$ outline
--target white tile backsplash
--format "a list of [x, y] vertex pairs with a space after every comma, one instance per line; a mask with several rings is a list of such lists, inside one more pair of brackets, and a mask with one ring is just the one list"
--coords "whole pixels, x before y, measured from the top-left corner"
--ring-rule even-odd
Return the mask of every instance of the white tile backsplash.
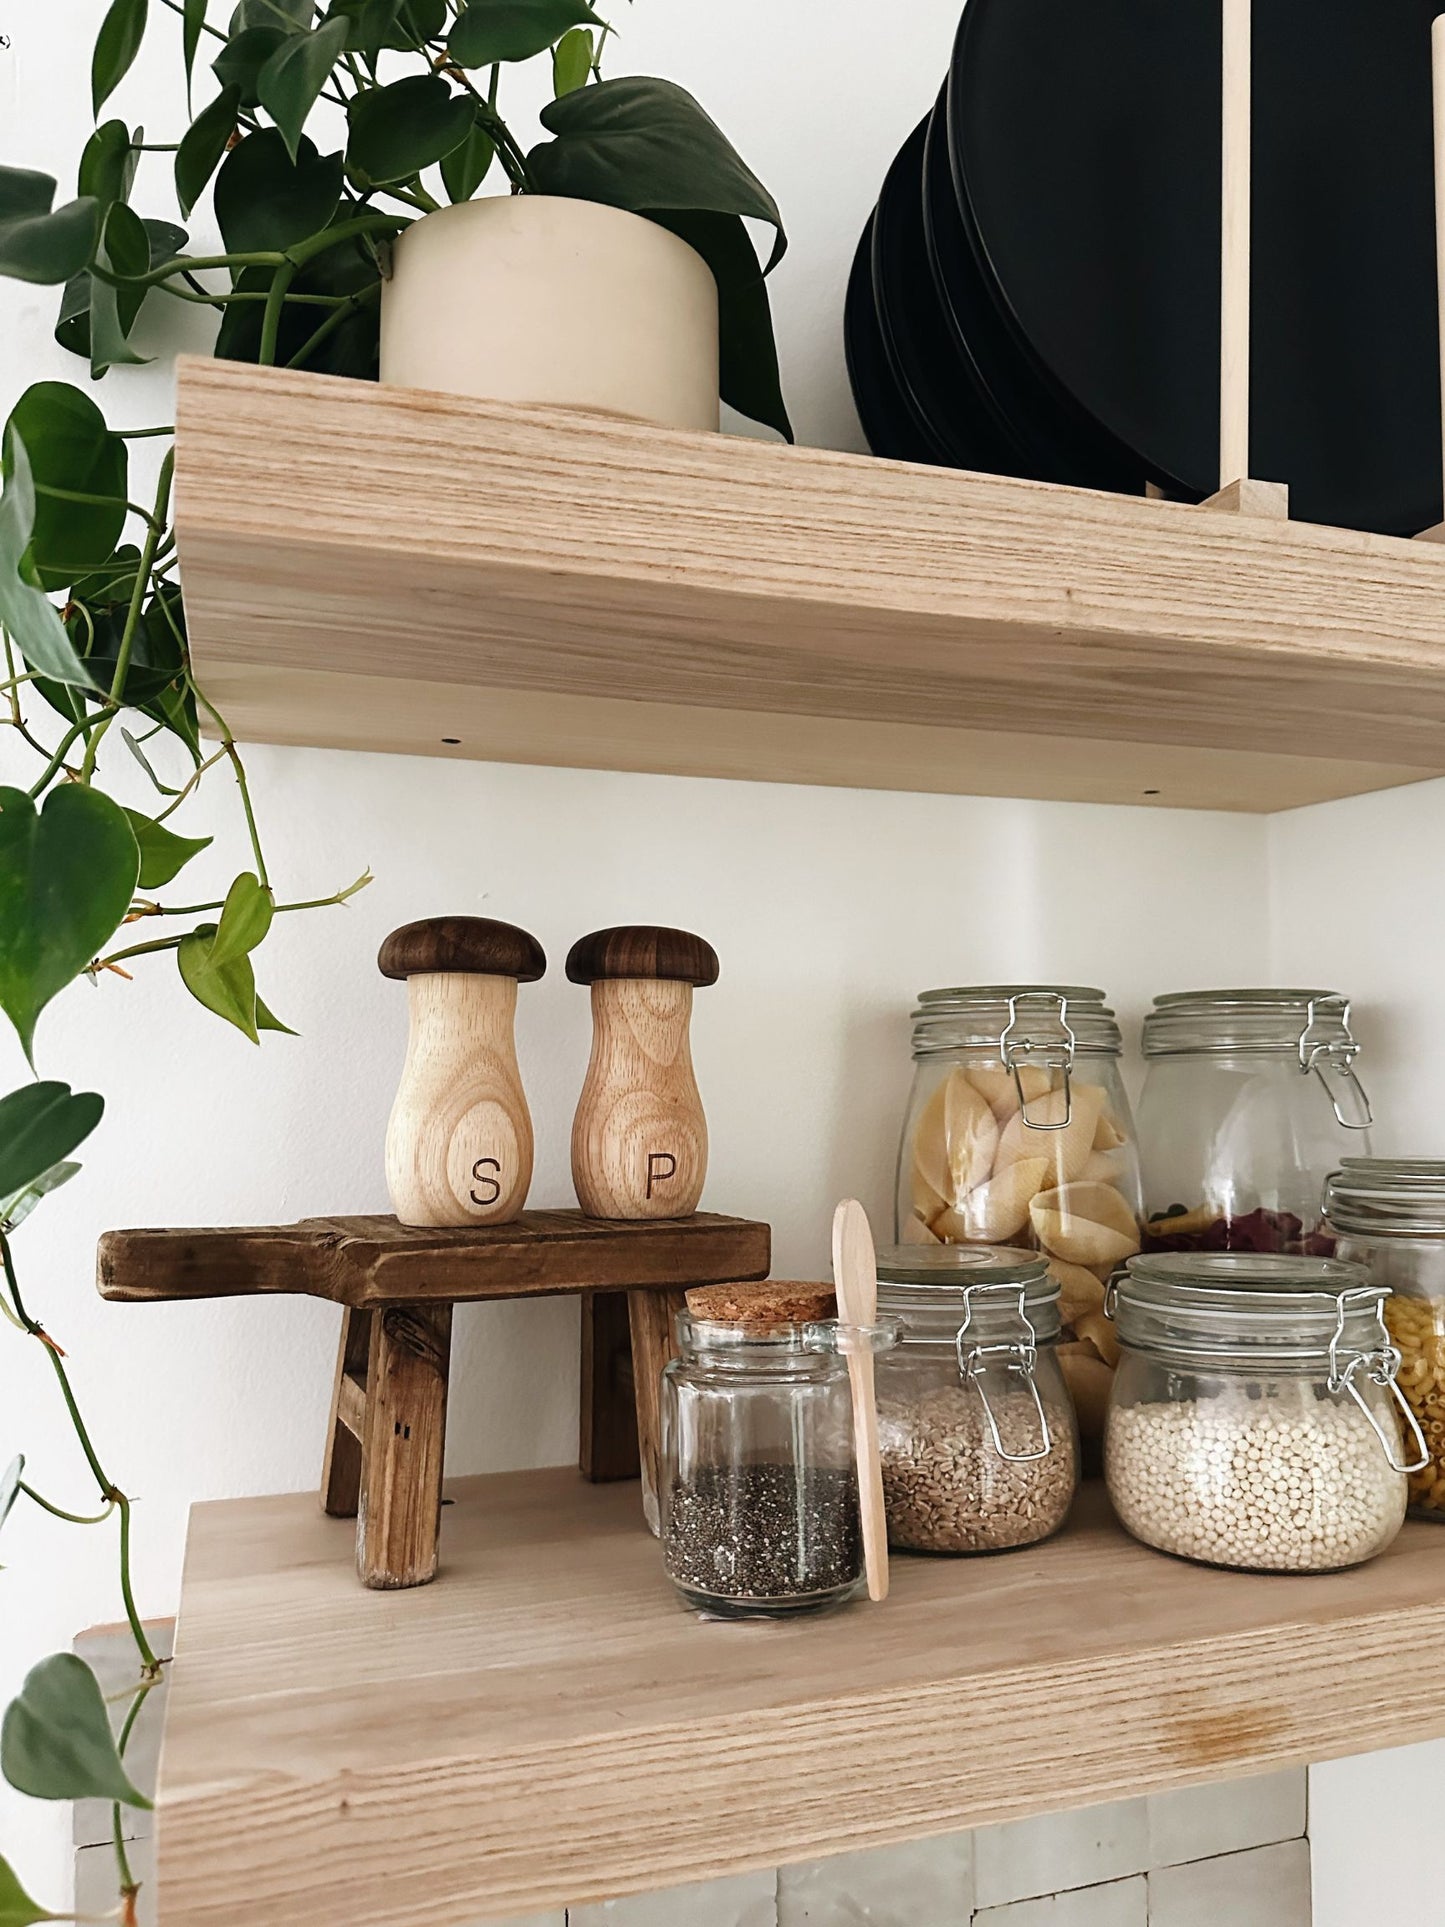
[[1311, 1927], [1312, 1909], [1309, 1844], [1301, 1839], [1184, 1865], [1154, 1870], [1149, 1877], [1149, 1927]]
[[974, 1834], [975, 1902], [981, 1909], [1107, 1882], [1146, 1871], [1150, 1865], [1148, 1801], [1140, 1798], [980, 1828]]
[[1149, 1867], [1159, 1868], [1299, 1838], [1305, 1834], [1307, 1818], [1307, 1769], [1302, 1767], [1261, 1776], [1152, 1795], [1148, 1797]]
[[[975, 1913], [973, 1927], [1152, 1927], [1149, 1912], [1147, 1879], [1141, 1876], [989, 1908]], [[1215, 1921], [1210, 1927], [1223, 1927], [1223, 1922]], [[1231, 1919], [1227, 1927], [1237, 1927]]]
[[958, 1833], [932, 1839], [849, 1854], [781, 1869], [778, 1876], [777, 1927], [970, 1927], [973, 1903], [972, 1834]]
[[698, 1883], [568, 1909], [568, 1927], [777, 1927], [776, 1875], [769, 1871], [710, 1882]]

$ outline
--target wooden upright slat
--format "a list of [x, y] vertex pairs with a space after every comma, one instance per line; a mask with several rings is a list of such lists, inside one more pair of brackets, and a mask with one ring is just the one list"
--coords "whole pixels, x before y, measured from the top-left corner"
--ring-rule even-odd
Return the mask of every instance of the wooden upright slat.
[[177, 528], [197, 664], [235, 727], [264, 739], [829, 782], [1260, 809], [1374, 788], [1445, 770], [1445, 557], [1428, 544], [1027, 482], [246, 366], [205, 360], [183, 362], [178, 405]]

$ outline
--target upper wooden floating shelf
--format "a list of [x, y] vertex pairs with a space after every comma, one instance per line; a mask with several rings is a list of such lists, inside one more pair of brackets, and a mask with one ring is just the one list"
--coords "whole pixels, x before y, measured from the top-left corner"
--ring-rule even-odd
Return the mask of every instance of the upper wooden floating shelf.
[[191, 638], [205, 685], [240, 736], [264, 740], [551, 764], [876, 787], [1262, 811], [1379, 789], [1445, 772], [1445, 552], [1439, 546], [1239, 514], [401, 389], [191, 358], [179, 373], [176, 514]]
[[441, 1577], [419, 1593], [364, 1593], [351, 1576], [351, 1530], [301, 1496], [202, 1504], [192, 1514], [160, 1781], [159, 1914], [168, 1927], [232, 1927], [238, 1904], [268, 1927], [444, 1927], [687, 1881], [1445, 1734], [1445, 1674], [1422, 1660], [1445, 1640], [1445, 1531], [1412, 1523], [1383, 1559], [1353, 1572], [1307, 1579], [1212, 1572], [1152, 1553], [1127, 1540], [1090, 1489], [1062, 1537], [1029, 1551], [976, 1560], [897, 1558], [890, 1602], [785, 1626], [699, 1621], [676, 1605], [630, 1487], [587, 1487], [568, 1471], [460, 1481], [444, 1517]]

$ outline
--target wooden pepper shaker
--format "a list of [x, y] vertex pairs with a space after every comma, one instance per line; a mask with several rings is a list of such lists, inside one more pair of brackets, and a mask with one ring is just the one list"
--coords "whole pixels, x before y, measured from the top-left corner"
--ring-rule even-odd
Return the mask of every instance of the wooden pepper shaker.
[[462, 1226], [513, 1220], [524, 1207], [533, 1167], [533, 1133], [515, 1052], [514, 1023], [518, 983], [538, 980], [545, 972], [545, 954], [532, 936], [507, 923], [475, 917], [444, 917], [413, 922], [394, 931], [382, 944], [377, 963], [383, 975], [407, 981], [410, 1017], [407, 1057], [386, 1136], [386, 1174], [393, 1207], [401, 1223], [423, 1226]]
[[594, 1028], [592, 1054], [572, 1129], [572, 1170], [579, 1203], [589, 1216], [627, 1220], [680, 1217], [694, 1212], [703, 1189], [707, 1160], [707, 1128], [691, 1062], [689, 1028], [694, 987], [713, 985], [720, 971], [715, 951], [701, 938], [683, 931], [652, 926], [628, 926], [595, 932], [574, 944], [565, 967], [570, 982], [590, 985]]

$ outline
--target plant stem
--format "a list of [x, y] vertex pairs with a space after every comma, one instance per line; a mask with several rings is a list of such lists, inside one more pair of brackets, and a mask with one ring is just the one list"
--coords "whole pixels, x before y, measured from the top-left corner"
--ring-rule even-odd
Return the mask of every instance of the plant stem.
[[174, 435], [175, 429], [173, 424], [154, 427], [126, 430], [111, 430], [122, 439], [140, 439]]
[[63, 765], [66, 753], [77, 738], [94, 725], [95, 718], [88, 715], [70, 726], [52, 754], [42, 775], [28, 793], [32, 801], [37, 799]]
[[36, 482], [33, 486], [36, 495], [83, 505], [110, 506], [123, 506], [129, 514], [135, 515], [152, 526], [156, 527], [150, 512], [143, 507], [120, 497], [69, 489], [49, 484]]
[[358, 312], [369, 303], [380, 299], [381, 286], [380, 281], [348, 299], [322, 322], [302, 346], [287, 362], [287, 368], [297, 368], [305, 365], [313, 351], [321, 345], [352, 314]]
[[198, 785], [205, 773], [219, 761], [225, 760], [225, 749], [219, 749], [197, 766], [180, 790], [175, 793], [174, 799], [157, 816], [154, 820], [162, 824], [184, 801], [193, 789]]
[[[160, 535], [165, 525], [174, 468], [174, 450], [170, 449], [163, 459], [155, 498], [154, 513], [142, 550], [108, 699], [114, 706], [120, 703], [136, 634]], [[94, 739], [88, 749], [82, 776], [86, 779], [94, 766], [94, 751], [97, 745]]]
[[259, 882], [265, 889], [270, 887], [269, 880], [244, 768], [229, 726], [214, 705], [192, 679], [190, 685], [197, 701], [210, 715], [221, 735], [221, 749], [231, 762], [241, 796]]
[[79, 1526], [86, 1526], [104, 1523], [113, 1515], [115, 1508], [113, 1501], [109, 1501], [99, 1514], [83, 1515], [63, 1509], [45, 1498], [25, 1481], [21, 1481], [19, 1488], [27, 1497], [49, 1514], [65, 1522]]
[[280, 324], [287, 292], [297, 270], [295, 264], [289, 261], [277, 270], [267, 296], [257, 360], [261, 366], [274, 366]]
[[103, 1500], [116, 1506], [120, 1513], [120, 1548], [121, 1588], [128, 1622], [142, 1662], [147, 1672], [158, 1672], [159, 1666], [135, 1607], [130, 1572], [130, 1500], [109, 1480], [99, 1460], [80, 1411], [58, 1347], [26, 1311], [16, 1276], [8, 1237], [0, 1231], [0, 1261], [15, 1313], [30, 1336], [40, 1340], [51, 1362], [79, 1445], [98, 1486]]

